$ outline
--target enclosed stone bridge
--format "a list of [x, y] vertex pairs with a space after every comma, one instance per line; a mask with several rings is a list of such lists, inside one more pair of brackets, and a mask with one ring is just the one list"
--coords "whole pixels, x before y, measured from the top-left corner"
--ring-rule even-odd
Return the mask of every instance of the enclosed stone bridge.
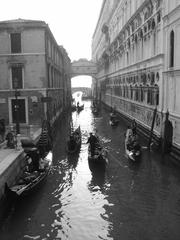
[[96, 63], [92, 62], [94, 61], [88, 61], [87, 59], [83, 59], [83, 58], [77, 61], [73, 61], [71, 65], [71, 78], [82, 75], [86, 75], [90, 76], [94, 78], [96, 78], [97, 71], [97, 67]]
[[91, 88], [85, 87], [74, 87], [73, 89], [72, 87], [72, 92], [71, 90], [72, 94], [76, 92], [82, 92], [83, 93], [82, 96], [84, 98], [91, 98], [92, 96], [92, 92]]

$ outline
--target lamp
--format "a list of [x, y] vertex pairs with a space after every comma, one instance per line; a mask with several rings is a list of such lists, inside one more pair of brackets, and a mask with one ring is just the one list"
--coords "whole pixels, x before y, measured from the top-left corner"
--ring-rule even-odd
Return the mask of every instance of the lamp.
[[15, 93], [15, 108], [16, 124], [16, 135], [19, 134], [20, 134], [20, 130], [19, 115], [19, 107], [18, 96], [20, 96], [20, 94], [18, 90], [18, 79], [16, 78], [14, 78], [13, 85], [14, 85]]

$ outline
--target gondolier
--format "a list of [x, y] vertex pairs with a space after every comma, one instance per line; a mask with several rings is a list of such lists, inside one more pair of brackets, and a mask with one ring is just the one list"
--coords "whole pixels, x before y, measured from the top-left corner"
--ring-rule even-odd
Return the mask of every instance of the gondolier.
[[71, 134], [68, 141], [67, 142], [67, 150], [69, 154], [73, 154], [77, 153], [80, 149], [81, 145], [81, 132], [80, 125], [75, 131], [71, 132]]
[[96, 147], [99, 142], [98, 138], [94, 135], [91, 133], [90, 134], [90, 135], [88, 139], [87, 143], [91, 144], [90, 145], [91, 156], [94, 156], [94, 154]]

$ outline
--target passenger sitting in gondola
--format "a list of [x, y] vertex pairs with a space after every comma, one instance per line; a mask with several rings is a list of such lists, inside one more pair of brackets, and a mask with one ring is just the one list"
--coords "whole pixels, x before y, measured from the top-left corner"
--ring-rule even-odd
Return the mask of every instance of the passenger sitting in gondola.
[[42, 172], [47, 168], [48, 164], [47, 160], [45, 159], [40, 158], [39, 161], [39, 171]]
[[110, 121], [115, 122], [117, 118], [115, 114], [111, 114], [110, 117]]
[[133, 145], [133, 149], [136, 151], [139, 151], [141, 147], [140, 146], [139, 142], [138, 141], [134, 141]]
[[132, 130], [130, 126], [128, 126], [126, 132], [125, 136], [126, 140], [127, 142], [128, 140], [133, 134]]
[[100, 162], [104, 160], [102, 153], [101, 152], [98, 156], [98, 161], [100, 161]]
[[79, 139], [80, 135], [78, 134], [81, 134], [77, 131], [76, 130], [73, 134], [74, 140], [77, 141]]
[[90, 135], [87, 142], [88, 143], [90, 144], [91, 157], [93, 157], [95, 153], [95, 150], [98, 144], [99, 144], [99, 140], [96, 136], [91, 133], [90, 134]]
[[110, 114], [110, 121], [116, 121], [117, 117], [115, 109], [114, 108]]
[[125, 139], [127, 148], [129, 151], [134, 150], [140, 150], [140, 145], [138, 139], [138, 135], [133, 133], [132, 129], [128, 126], [128, 128], [126, 134], [126, 141]]
[[131, 125], [131, 127], [133, 134], [136, 134], [137, 132], [137, 124], [134, 118]]
[[31, 172], [35, 171], [39, 171], [39, 161], [40, 157], [39, 152], [37, 148], [32, 148], [28, 150], [27, 155], [28, 156], [27, 163], [28, 161], [27, 167], [27, 171]]
[[131, 128], [130, 127], [129, 125], [127, 128], [127, 130], [125, 135], [125, 139], [126, 145], [128, 150], [132, 150], [132, 143], [133, 133]]
[[135, 150], [140, 150], [140, 148], [139, 139], [137, 134], [133, 134], [131, 139], [132, 143], [132, 148]]

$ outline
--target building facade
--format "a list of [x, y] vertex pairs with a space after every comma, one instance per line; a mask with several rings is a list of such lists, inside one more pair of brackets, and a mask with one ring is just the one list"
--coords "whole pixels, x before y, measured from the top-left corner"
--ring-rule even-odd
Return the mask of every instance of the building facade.
[[21, 126], [38, 125], [45, 119], [49, 119], [53, 123], [63, 110], [70, 105], [71, 88], [70, 71], [70, 60], [64, 48], [58, 45], [46, 22], [29, 20], [18, 19], [14, 20], [0, 22], [0, 104], [0, 117], [6, 120], [5, 121], [6, 125], [14, 125], [17, 120], [17, 111], [18, 113], [18, 119], [21, 125]]
[[93, 36], [92, 45], [92, 59], [98, 66], [98, 72], [97, 77], [93, 81], [96, 92], [96, 96], [107, 105], [111, 107], [116, 107], [117, 111], [131, 120], [135, 118], [139, 125], [150, 131], [152, 125], [155, 109], [157, 109], [154, 125], [154, 133], [159, 139], [162, 138], [165, 117], [169, 112], [169, 120], [173, 126], [172, 141], [173, 145], [180, 149], [180, 97], [177, 92], [180, 91], [180, 59], [178, 40], [180, 36], [180, 2], [176, 0], [111, 0], [103, 2], [98, 22]]

